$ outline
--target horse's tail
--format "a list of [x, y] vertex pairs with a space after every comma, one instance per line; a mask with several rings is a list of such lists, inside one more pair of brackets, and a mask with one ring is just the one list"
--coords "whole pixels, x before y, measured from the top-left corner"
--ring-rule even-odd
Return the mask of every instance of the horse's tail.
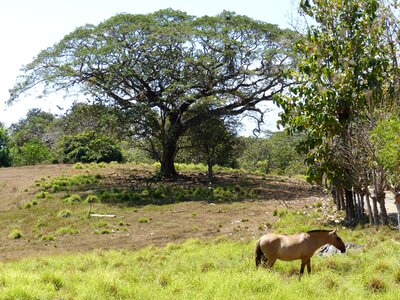
[[260, 265], [262, 257], [264, 261], [264, 255], [260, 246], [260, 240], [258, 240], [256, 244], [255, 257], [255, 263], [257, 268]]

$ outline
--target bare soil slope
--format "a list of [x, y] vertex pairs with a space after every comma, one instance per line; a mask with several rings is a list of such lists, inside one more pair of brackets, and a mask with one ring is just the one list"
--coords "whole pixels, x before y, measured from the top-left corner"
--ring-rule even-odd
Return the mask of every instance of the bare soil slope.
[[[47, 181], [54, 177], [64, 175], [68, 177], [78, 173], [97, 174], [103, 176], [102, 187], [111, 190], [124, 187], [134, 189], [141, 185], [148, 185], [146, 180], [153, 171], [147, 168], [127, 165], [114, 165], [103, 168], [89, 168], [77, 169], [69, 165], [43, 165], [39, 166], [0, 169], [0, 260], [17, 259], [24, 257], [88, 251], [95, 249], [135, 249], [151, 245], [164, 245], [170, 242], [180, 242], [190, 238], [213, 239], [221, 236], [236, 240], [252, 240], [269, 231], [270, 225], [279, 218], [276, 214], [278, 210], [289, 208], [301, 212], [305, 209], [313, 209], [312, 204], [323, 201], [321, 194], [309, 185], [299, 180], [241, 174], [217, 174], [217, 181], [211, 185], [203, 174], [185, 174], [184, 178], [176, 182], [163, 182], [173, 188], [180, 186], [192, 186], [237, 185], [257, 191], [257, 197], [253, 199], [244, 199], [214, 203], [204, 200], [177, 202], [161, 205], [153, 204], [133, 206], [122, 203], [88, 203], [66, 204], [62, 202], [61, 196], [57, 194], [49, 199], [38, 199], [38, 205], [28, 208], [23, 207], [40, 189], [34, 181]], [[20, 230], [23, 236], [18, 239], [9, 238], [9, 234], [14, 229]], [[97, 217], [89, 217], [89, 213], [106, 214], [114, 214], [115, 218]], [[72, 214], [68, 217], [60, 217], [60, 211], [67, 210]]]

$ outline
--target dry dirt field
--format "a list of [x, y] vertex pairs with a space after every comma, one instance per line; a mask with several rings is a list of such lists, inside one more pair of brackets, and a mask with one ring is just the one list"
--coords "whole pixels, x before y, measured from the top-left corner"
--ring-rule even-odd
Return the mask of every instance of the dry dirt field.
[[[225, 237], [234, 240], [252, 240], [269, 231], [271, 226], [278, 218], [275, 211], [288, 208], [304, 213], [308, 210], [317, 209], [312, 205], [316, 203], [328, 202], [318, 191], [302, 181], [286, 178], [266, 177], [244, 174], [217, 174], [216, 184], [235, 184], [256, 190], [258, 194], [257, 199], [243, 199], [221, 203], [215, 203], [203, 201], [190, 201], [161, 205], [155, 204], [131, 207], [120, 204], [110, 204], [98, 203], [94, 204], [80, 203], [75, 205], [65, 204], [59, 199], [41, 199], [36, 207], [24, 208], [25, 203], [32, 199], [39, 190], [34, 181], [47, 180], [61, 175], [70, 176], [80, 173], [100, 174], [110, 188], [131, 187], [143, 181], [152, 174], [148, 169], [127, 165], [115, 165], [104, 168], [86, 169], [77, 169], [70, 165], [42, 165], [38, 166], [0, 169], [0, 261], [26, 257], [88, 251], [96, 249], [136, 249], [151, 245], [161, 246], [171, 242], [180, 242], [190, 238], [210, 239]], [[186, 186], [193, 185], [210, 185], [204, 174], [186, 174], [179, 182], [167, 182], [163, 184]], [[12, 239], [8, 237], [11, 230], [17, 228], [22, 232], [22, 238]], [[63, 218], [57, 215], [61, 209], [69, 209], [72, 213], [71, 217]], [[115, 218], [97, 217], [89, 217], [89, 213], [114, 214]], [[72, 228], [76, 230], [73, 234], [60, 233], [60, 228]], [[107, 228], [104, 234], [98, 233], [102, 228]]]

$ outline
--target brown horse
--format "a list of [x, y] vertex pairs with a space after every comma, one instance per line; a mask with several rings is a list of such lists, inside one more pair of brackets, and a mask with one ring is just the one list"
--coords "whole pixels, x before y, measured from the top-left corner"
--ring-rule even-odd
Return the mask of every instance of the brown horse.
[[263, 236], [257, 241], [255, 254], [256, 254], [255, 261], [257, 268], [262, 260], [263, 266], [267, 265], [271, 268], [275, 263], [277, 259], [285, 261], [290, 261], [298, 259], [301, 259], [300, 275], [304, 273], [305, 264], [309, 273], [311, 272], [310, 259], [318, 248], [326, 244], [331, 244], [344, 253], [346, 250], [345, 246], [342, 240], [336, 233], [337, 229], [333, 230], [313, 230], [306, 233], [302, 233], [290, 235], [276, 234], [268, 234]]

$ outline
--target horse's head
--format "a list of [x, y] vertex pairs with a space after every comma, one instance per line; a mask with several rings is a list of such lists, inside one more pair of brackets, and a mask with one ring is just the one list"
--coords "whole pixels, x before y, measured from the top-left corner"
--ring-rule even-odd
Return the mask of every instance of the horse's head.
[[330, 244], [334, 246], [342, 252], [340, 253], [344, 253], [346, 252], [346, 248], [345, 245], [342, 240], [337, 234], [337, 229], [336, 229], [329, 232], [329, 244]]

